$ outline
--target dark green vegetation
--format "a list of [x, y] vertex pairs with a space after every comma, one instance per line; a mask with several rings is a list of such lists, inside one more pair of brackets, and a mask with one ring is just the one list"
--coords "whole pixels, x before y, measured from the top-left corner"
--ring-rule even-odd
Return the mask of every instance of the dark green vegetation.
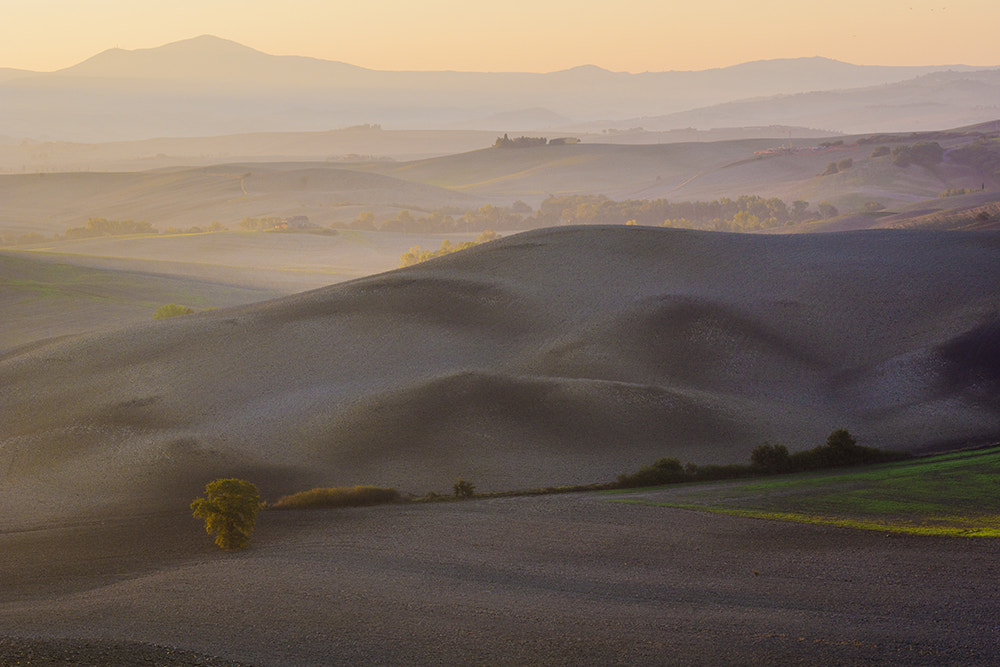
[[453, 493], [456, 498], [466, 499], [471, 498], [475, 495], [475, 486], [470, 481], [458, 478], [453, 486]]
[[[486, 497], [492, 498], [557, 494], [561, 493], [595, 491], [764, 476], [850, 466], [867, 465], [912, 458], [908, 453], [884, 451], [874, 448], [860, 446], [845, 428], [833, 430], [824, 445], [792, 454], [782, 445], [763, 444], [753, 450], [750, 465], [697, 465], [691, 462], [684, 466], [676, 458], [663, 458], [631, 474], [619, 475], [616, 482], [503, 491], [477, 494], [475, 484], [460, 477], [453, 484], [451, 497], [432, 492], [422, 498], [413, 499], [421, 502]], [[397, 502], [402, 499], [396, 490], [367, 486], [319, 488], [283, 497], [268, 507], [290, 509], [364, 506]]]
[[698, 481], [730, 479], [879, 463], [910, 458], [909, 453], [891, 452], [857, 445], [856, 439], [846, 429], [838, 428], [829, 435], [826, 443], [811, 449], [790, 454], [784, 445], [763, 444], [753, 449], [750, 465], [710, 465], [698, 466], [689, 462], [685, 467], [676, 458], [663, 458], [630, 474], [622, 474], [617, 477], [618, 487], [628, 488]]
[[255, 526], [257, 514], [261, 506], [259, 491], [255, 485], [247, 481], [233, 478], [215, 480], [206, 485], [205, 490], [207, 498], [201, 497], [195, 499], [190, 505], [194, 518], [204, 519], [206, 532], [215, 535], [215, 543], [221, 548], [227, 550], [239, 550], [247, 547], [250, 536]]
[[623, 497], [620, 502], [635, 502], [708, 511], [757, 518], [782, 520], [913, 534], [988, 537], [1000, 537], [1000, 445], [987, 448], [956, 452], [855, 469], [810, 473], [720, 484], [674, 487], [660, 495], [632, 499]]
[[912, 145], [900, 145], [891, 149], [890, 157], [894, 165], [905, 168], [913, 164], [927, 167], [931, 167], [942, 162], [944, 154], [943, 148], [936, 142], [918, 142]]
[[272, 509], [297, 509], [359, 507], [398, 502], [402, 498], [396, 489], [370, 486], [355, 486], [351, 487], [339, 487], [317, 488], [281, 497], [266, 507]]

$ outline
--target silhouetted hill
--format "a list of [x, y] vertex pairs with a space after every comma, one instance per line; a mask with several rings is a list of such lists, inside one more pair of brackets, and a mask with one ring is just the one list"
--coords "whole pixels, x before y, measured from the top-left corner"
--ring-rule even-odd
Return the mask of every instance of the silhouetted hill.
[[66, 77], [86, 77], [96, 79], [115, 79], [184, 82], [210, 82], [216, 85], [232, 86], [243, 84], [287, 88], [349, 82], [365, 69], [344, 63], [297, 56], [272, 56], [232, 41], [208, 35], [198, 37], [153, 48], [130, 50], [115, 48], [100, 53], [74, 66], [60, 70], [54, 74]]
[[[233, 42], [208, 35], [148, 49], [105, 51], [73, 67], [0, 82], [0, 107], [10, 134], [23, 138], [95, 141], [142, 139], [157, 136], [196, 136], [268, 131], [313, 131], [371, 122], [403, 128], [511, 129], [491, 125], [508, 113], [523, 109], [543, 108], [573, 124], [607, 119], [610, 127], [627, 118], [651, 117], [745, 99], [893, 83], [944, 69], [940, 67], [879, 67], [857, 66], [819, 58], [773, 60], [696, 72], [619, 73], [588, 65], [551, 73], [398, 72], [370, 70], [342, 63], [295, 56], [272, 56]], [[755, 118], [724, 125], [769, 125], [785, 121], [774, 119], [761, 122]], [[938, 127], [967, 121], [937, 115], [933, 119]], [[839, 121], [806, 124], [837, 131]], [[953, 113], [969, 111], [962, 104]], [[955, 70], [979, 70], [951, 65]]]
[[982, 71], [944, 71], [925, 74], [910, 80], [851, 90], [826, 90], [735, 101], [652, 118], [634, 118], [619, 125], [640, 125], [648, 129], [668, 129], [690, 126], [703, 129], [736, 125], [783, 124], [834, 129], [847, 133], [919, 131], [991, 121], [1000, 115], [1000, 69]]

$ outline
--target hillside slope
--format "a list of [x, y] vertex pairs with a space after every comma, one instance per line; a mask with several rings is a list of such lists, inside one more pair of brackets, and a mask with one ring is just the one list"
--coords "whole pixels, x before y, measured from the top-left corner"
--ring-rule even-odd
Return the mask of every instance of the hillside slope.
[[742, 461], [764, 440], [784, 442], [793, 450], [814, 446], [834, 427], [847, 426], [867, 445], [913, 450], [977, 442], [1000, 437], [997, 286], [1000, 282], [1000, 236], [992, 232], [879, 231], [826, 235], [746, 236], [632, 227], [539, 229], [421, 265], [250, 306], [210, 312], [57, 343], [0, 359], [0, 470], [6, 523], [25, 523], [112, 506], [152, 509], [186, 503], [213, 475], [246, 475], [260, 484], [266, 498], [310, 485], [375, 483], [415, 492], [447, 489], [458, 475], [474, 480], [482, 490], [605, 480], [665, 454], [700, 463]]
[[5, 203], [0, 215], [0, 229], [62, 234], [69, 227], [82, 226], [89, 217], [144, 220], [158, 228], [206, 226], [215, 220], [233, 228], [245, 217], [306, 215], [314, 225], [326, 226], [339, 216], [351, 218], [362, 208], [375, 208], [401, 201], [413, 206], [473, 205], [479, 203], [463, 194], [375, 174], [365, 173], [320, 162], [305, 163], [223, 164], [200, 168], [171, 168], [138, 172], [30, 174], [0, 175], [0, 195]]

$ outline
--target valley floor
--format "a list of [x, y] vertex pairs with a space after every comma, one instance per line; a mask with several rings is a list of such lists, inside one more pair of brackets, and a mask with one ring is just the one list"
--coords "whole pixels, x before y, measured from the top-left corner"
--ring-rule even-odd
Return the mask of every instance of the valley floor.
[[[616, 503], [600, 493], [563, 495], [341, 510], [263, 512], [250, 550], [231, 554], [215, 550], [197, 521], [181, 513], [52, 526], [35, 531], [1, 533], [0, 600], [0, 664], [40, 664], [76, 646], [78, 664], [153, 655], [157, 664], [321, 665], [326, 664], [900, 664], [990, 664], [995, 660], [1000, 540], [914, 537], [736, 518], [661, 507]], [[22, 658], [33, 646], [35, 659]]]

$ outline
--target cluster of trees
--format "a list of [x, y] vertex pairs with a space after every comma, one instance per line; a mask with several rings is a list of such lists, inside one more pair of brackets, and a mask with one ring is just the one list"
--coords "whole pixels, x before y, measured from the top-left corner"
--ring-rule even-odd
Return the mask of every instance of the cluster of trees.
[[944, 149], [936, 142], [918, 142], [912, 145], [902, 145], [891, 148], [890, 156], [893, 164], [904, 168], [912, 164], [928, 167], [938, 164], [943, 161]]
[[526, 229], [525, 222], [525, 214], [533, 212], [531, 207], [522, 202], [516, 202], [510, 207], [499, 207], [491, 205], [485, 205], [476, 209], [465, 210], [448, 207], [429, 212], [425, 215], [417, 217], [408, 209], [401, 210], [396, 216], [377, 225], [374, 214], [370, 211], [362, 211], [347, 227], [364, 231], [387, 231], [411, 233], [448, 233], [490, 230], [502, 230], [506, 231]]
[[750, 465], [714, 465], [698, 466], [692, 463], [683, 466], [677, 458], [663, 458], [632, 473], [618, 475], [617, 482], [619, 487], [632, 488], [685, 482], [740, 478], [887, 462], [910, 458], [909, 454], [882, 450], [858, 445], [855, 438], [846, 429], [838, 428], [829, 435], [825, 444], [805, 451], [790, 453], [784, 445], [764, 443], [753, 450]]
[[137, 234], [157, 234], [158, 230], [149, 223], [144, 221], [125, 220], [121, 221], [102, 218], [90, 218], [83, 227], [68, 228], [63, 237], [67, 239], [77, 239], [107, 236], [115, 236]]
[[251, 231], [261, 231], [274, 229], [283, 223], [283, 219], [275, 216], [269, 216], [265, 217], [249, 217], [245, 218], [239, 222], [239, 227], [244, 230]]
[[840, 211], [830, 203], [823, 200], [813, 210], [807, 201], [796, 200], [789, 205], [779, 198], [765, 198], [755, 195], [744, 195], [734, 200], [725, 197], [714, 201], [692, 201], [672, 202], [664, 199], [616, 201], [602, 195], [548, 196], [536, 212], [523, 202], [516, 202], [510, 208], [488, 205], [465, 211], [443, 208], [417, 218], [408, 210], [402, 210], [396, 217], [376, 226], [375, 215], [369, 211], [363, 212], [348, 226], [353, 229], [408, 232], [413, 233], [443, 233], [484, 230], [514, 231], [544, 227], [580, 224], [631, 224], [739, 232], [765, 229], [836, 217]]
[[418, 246], [414, 246], [400, 257], [399, 268], [406, 267], [438, 257], [462, 250], [490, 241], [500, 238], [499, 234], [492, 230], [485, 230], [474, 240], [456, 244], [447, 239], [442, 242], [440, 249], [433, 251]]
[[797, 200], [790, 207], [780, 198], [765, 198], [755, 195], [743, 195], [734, 200], [725, 197], [717, 200], [672, 202], [664, 199], [615, 201], [603, 196], [587, 195], [573, 195], [560, 197], [550, 197], [543, 201], [538, 212], [531, 221], [533, 227], [551, 226], [565, 224], [633, 224], [727, 231], [753, 231], [838, 216], [837, 208], [827, 202], [821, 202], [816, 211], [810, 210], [808, 202]]
[[[926, 167], [931, 167], [943, 161], [944, 150], [938, 142], [920, 141], [911, 145], [903, 144], [891, 148], [886, 145], [880, 145], [873, 149], [870, 158], [876, 158], [888, 156], [895, 165], [904, 168], [911, 164], [915, 164]], [[859, 144], [865, 142], [859, 140]]]
[[975, 168], [995, 178], [1000, 178], [1000, 139], [995, 138], [989, 139], [984, 137], [971, 144], [954, 149], [949, 152], [949, 159], [954, 162]]
[[197, 226], [192, 226], [185, 229], [174, 227], [168, 227], [161, 233], [166, 234], [186, 234], [209, 233], [214, 233], [227, 231], [227, 228], [217, 221], [214, 221], [205, 227]]
[[5, 232], [0, 239], [0, 245], [8, 246], [23, 245], [42, 243], [48, 240], [45, 236], [37, 232], [18, 233]]
[[[68, 228], [61, 237], [57, 234], [53, 236], [51, 240], [56, 240], [64, 239], [69, 240], [138, 234], [160, 234], [159, 230], [146, 221], [120, 220], [111, 220], [104, 218], [89, 218], [84, 226]], [[38, 232], [19, 233], [4, 233], [0, 238], [0, 245], [10, 246], [42, 243], [51, 239]], [[216, 220], [206, 226], [192, 226], [185, 229], [174, 227], [167, 228], [163, 233], [170, 234], [219, 232], [226, 231], [226, 227]]]
[[821, 174], [823, 176], [836, 174], [845, 171], [853, 166], [853, 158], [845, 158], [837, 162], [830, 161], [826, 168]]
[[504, 136], [497, 139], [494, 145], [497, 148], [522, 148], [547, 145], [548, 141], [546, 137], [531, 137], [521, 136], [511, 140], [508, 135], [504, 133]]

